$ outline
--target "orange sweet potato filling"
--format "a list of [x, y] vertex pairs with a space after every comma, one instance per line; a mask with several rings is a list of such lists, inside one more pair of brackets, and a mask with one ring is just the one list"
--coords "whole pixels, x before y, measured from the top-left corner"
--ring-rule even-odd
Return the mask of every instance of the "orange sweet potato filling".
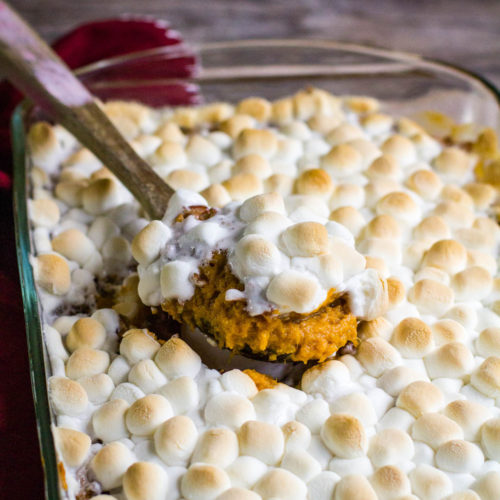
[[247, 375], [253, 380], [256, 385], [257, 389], [259, 390], [269, 389], [274, 387], [278, 384], [277, 380], [273, 378], [268, 375], [264, 374], [252, 369], [246, 369], [242, 371]]
[[283, 359], [306, 362], [313, 360], [323, 361], [334, 353], [349, 341], [357, 345], [356, 328], [356, 319], [350, 312], [345, 300], [332, 291], [327, 300], [314, 312], [306, 315], [294, 313], [280, 315], [276, 312], [269, 312], [251, 317], [245, 309], [246, 301], [225, 301], [225, 292], [229, 289], [243, 289], [243, 284], [231, 273], [224, 253], [217, 253], [200, 269], [193, 297], [184, 303], [173, 300], [164, 301], [162, 308], [176, 320], [184, 323], [193, 328], [198, 328], [215, 339], [219, 346], [228, 348], [236, 352], [251, 353], [263, 356], [270, 360]]

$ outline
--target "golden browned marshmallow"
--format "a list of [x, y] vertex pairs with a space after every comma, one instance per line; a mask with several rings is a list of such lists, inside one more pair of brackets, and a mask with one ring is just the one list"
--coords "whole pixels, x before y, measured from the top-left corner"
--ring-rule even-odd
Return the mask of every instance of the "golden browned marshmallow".
[[37, 227], [51, 228], [58, 223], [60, 216], [60, 211], [58, 205], [51, 199], [45, 198], [34, 200], [28, 200], [28, 206], [30, 219], [34, 226]]
[[416, 160], [416, 149], [411, 140], [402, 135], [395, 134], [385, 140], [381, 147], [382, 152], [385, 154], [390, 154], [403, 166], [410, 164]]
[[68, 263], [65, 258], [56, 254], [44, 254], [37, 257], [34, 266], [34, 274], [36, 282], [45, 290], [55, 295], [63, 295], [67, 293], [71, 286], [71, 277]]
[[364, 115], [359, 121], [367, 132], [373, 135], [377, 135], [389, 132], [393, 124], [394, 119], [389, 115], [377, 112]]
[[368, 443], [364, 428], [360, 421], [355, 417], [351, 415], [342, 413], [337, 413], [332, 415], [326, 420], [321, 429], [321, 437], [324, 443], [330, 451], [340, 458], [355, 458], [365, 455]]
[[488, 472], [483, 476], [473, 485], [474, 489], [479, 495], [482, 500], [496, 500], [498, 496], [498, 491], [500, 491], [500, 472], [499, 472], [493, 470]]
[[172, 409], [170, 404], [167, 399], [160, 395], [156, 394], [150, 394], [135, 401], [130, 407], [126, 415], [126, 425], [131, 434], [139, 436], [149, 436], [155, 431], [157, 427], [172, 416]]
[[331, 146], [335, 146], [355, 139], [364, 137], [363, 131], [358, 127], [354, 125], [344, 122], [336, 127], [326, 135], [326, 140]]
[[459, 187], [453, 184], [445, 185], [441, 191], [440, 196], [443, 201], [448, 201], [460, 204], [470, 209], [474, 209], [474, 203], [470, 195], [465, 191]]
[[418, 239], [429, 242], [431, 244], [437, 241], [449, 238], [451, 234], [449, 227], [442, 217], [435, 215], [424, 218], [414, 229], [412, 234]]
[[61, 151], [57, 135], [53, 126], [46, 122], [41, 121], [32, 125], [28, 132], [27, 141], [34, 163], [42, 167], [49, 167], [56, 163], [59, 158]]
[[328, 198], [333, 191], [334, 185], [329, 175], [325, 170], [319, 169], [310, 169], [301, 173], [295, 182], [294, 192], [300, 194], [318, 196], [324, 198]]
[[365, 202], [368, 207], [374, 207], [378, 201], [388, 194], [394, 192], [398, 192], [401, 188], [400, 183], [392, 179], [386, 179], [381, 177], [372, 179], [369, 183], [364, 186], [365, 196]]
[[168, 492], [168, 476], [164, 469], [155, 463], [147, 462], [136, 462], [127, 469], [123, 477], [123, 490], [126, 496], [127, 500], [163, 500]]
[[326, 135], [341, 124], [343, 118], [343, 114], [340, 111], [335, 114], [330, 115], [318, 113], [312, 116], [307, 122], [307, 124], [311, 130], [315, 131], [322, 135]]
[[145, 266], [149, 264], [157, 258], [162, 248], [168, 240], [172, 232], [160, 221], [153, 220], [139, 232], [136, 235], [132, 241], [131, 248], [132, 255], [141, 265]]
[[363, 156], [355, 148], [347, 144], [338, 144], [331, 149], [327, 154], [321, 157], [320, 164], [321, 168], [325, 170], [335, 178], [341, 178], [350, 176], [358, 172], [362, 169], [362, 164]]
[[237, 160], [232, 169], [232, 175], [241, 174], [252, 174], [258, 177], [263, 179], [269, 177], [272, 173], [272, 169], [267, 159], [259, 154], [253, 153], [242, 157]]
[[443, 444], [453, 439], [463, 439], [463, 432], [460, 426], [454, 421], [444, 415], [437, 413], [427, 413], [417, 418], [412, 427], [412, 436], [415, 440], [422, 441], [434, 449], [436, 449]]
[[459, 203], [449, 201], [445, 201], [436, 206], [433, 214], [440, 216], [448, 223], [451, 228], [456, 229], [464, 227], [468, 227], [473, 223], [474, 215], [471, 209]]
[[486, 217], [479, 217], [474, 220], [473, 227], [480, 230], [491, 233], [497, 240], [500, 234], [500, 229], [497, 224], [492, 218]]
[[97, 479], [101, 484], [104, 490], [108, 490], [121, 486], [123, 477], [126, 471], [136, 460], [132, 451], [123, 444], [117, 441], [106, 445], [100, 449], [90, 462], [90, 466]]
[[130, 121], [141, 130], [143, 130], [151, 126], [152, 116], [152, 112], [151, 108], [137, 102], [127, 101], [116, 101], [105, 102], [102, 106], [104, 111], [112, 121], [122, 122], [123, 121]]
[[90, 175], [90, 180], [93, 181], [106, 178], [109, 179], [116, 180], [116, 178], [112, 173], [110, 170], [105, 167], [103, 167], [92, 173], [91, 177]]
[[454, 274], [464, 269], [467, 262], [467, 253], [465, 247], [456, 240], [448, 239], [437, 241], [426, 253], [424, 259], [424, 265], [439, 268], [451, 274]]
[[364, 138], [357, 138], [349, 141], [345, 144], [350, 146], [360, 153], [362, 157], [363, 163], [363, 168], [365, 168], [375, 159], [381, 155], [381, 153], [377, 146], [372, 142]]
[[69, 229], [59, 234], [52, 239], [52, 249], [69, 259], [78, 262], [81, 266], [87, 261], [96, 250], [94, 244], [87, 236], [77, 229]]
[[254, 174], [248, 173], [241, 173], [243, 174], [238, 174], [224, 181], [222, 184], [234, 201], [243, 201], [246, 199], [259, 194], [264, 191], [262, 180]]
[[125, 400], [118, 398], [109, 401], [102, 405], [99, 409], [95, 411], [92, 417], [92, 423], [95, 435], [104, 442], [112, 442], [123, 438], [127, 438], [129, 435], [125, 422], [125, 415], [130, 405]]
[[307, 482], [322, 472], [322, 468], [318, 461], [314, 458], [306, 451], [302, 449], [295, 449], [286, 452], [280, 465], [284, 469], [290, 471], [305, 482]]
[[289, 97], [281, 99], [272, 102], [271, 117], [271, 121], [280, 124], [284, 124], [289, 122], [293, 120], [294, 116], [294, 106], [293, 99]]
[[461, 180], [467, 175], [471, 166], [471, 157], [463, 150], [457, 147], [448, 147], [443, 150], [435, 159], [433, 163], [436, 170], [440, 173], [450, 178]]
[[88, 347], [79, 347], [70, 356], [66, 364], [66, 373], [69, 378], [76, 380], [82, 377], [91, 376], [96, 374], [105, 372], [109, 365], [109, 354], [105, 351], [93, 349]]
[[423, 279], [428, 279], [432, 280], [437, 281], [444, 284], [449, 285], [450, 281], [450, 276], [443, 270], [436, 267], [432, 267], [421, 267], [418, 271], [414, 276], [414, 281], [417, 282]]
[[425, 314], [432, 314], [440, 317], [443, 314], [453, 305], [454, 299], [454, 293], [452, 289], [442, 283], [429, 279], [422, 279], [416, 283], [408, 292], [408, 301], [412, 303], [417, 307], [419, 311]]
[[476, 209], [483, 210], [487, 209], [491, 204], [494, 200], [497, 194], [495, 188], [489, 184], [477, 182], [473, 182], [464, 186], [465, 191], [469, 194], [473, 201]]
[[369, 338], [361, 343], [358, 349], [357, 357], [361, 364], [363, 365], [370, 375], [377, 377], [387, 370], [395, 366], [400, 363], [400, 357], [396, 349], [381, 337], [372, 337], [374, 338]]
[[98, 349], [103, 345], [106, 338], [106, 331], [101, 323], [92, 318], [80, 318], [74, 323], [65, 339], [67, 348], [72, 352], [81, 347], [88, 347]]
[[365, 193], [362, 187], [356, 184], [350, 184], [346, 183], [344, 184], [339, 184], [334, 191], [330, 199], [330, 208], [334, 209], [338, 207], [349, 206], [355, 206], [360, 209], [363, 206]]
[[266, 212], [272, 212], [285, 214], [285, 207], [283, 199], [281, 195], [274, 192], [254, 196], [246, 200], [241, 206], [239, 210], [239, 217], [246, 222], [250, 222]]
[[203, 106], [199, 109], [200, 119], [201, 122], [207, 122], [210, 124], [217, 124], [231, 117], [234, 113], [234, 108], [231, 104], [224, 102], [214, 102]]
[[441, 470], [459, 473], [477, 473], [484, 463], [484, 458], [483, 454], [478, 446], [469, 442], [459, 439], [454, 439], [443, 444], [436, 450], [436, 464]]
[[389, 340], [391, 336], [393, 330], [393, 326], [387, 319], [382, 316], [368, 321], [360, 321], [358, 324], [357, 332], [360, 339], [365, 340], [374, 337], [380, 337], [385, 340]]
[[84, 209], [89, 213], [93, 215], [99, 215], [120, 204], [122, 199], [121, 192], [118, 182], [109, 178], [102, 178], [92, 182], [89, 186], [85, 187], [82, 192], [82, 201]]
[[496, 461], [500, 460], [500, 418], [493, 418], [488, 420], [482, 425], [481, 430], [481, 444], [484, 450], [487, 457], [491, 459]]
[[[490, 253], [492, 248], [495, 244], [495, 235], [487, 231], [472, 227], [473, 228], [460, 228], [455, 231], [455, 235], [458, 240], [468, 248], [469, 252], [483, 250]], [[487, 263], [481, 267], [488, 267]]]
[[444, 410], [444, 414], [449, 418], [455, 421], [462, 429], [464, 434], [464, 438], [471, 441], [476, 441], [478, 440], [481, 427], [491, 416], [490, 410], [486, 407], [477, 402], [466, 400], [456, 400], [449, 403]]
[[55, 427], [53, 430], [56, 446], [65, 464], [70, 467], [78, 467], [83, 464], [88, 455], [90, 449], [91, 441], [90, 437], [86, 434], [72, 429], [60, 427]]
[[399, 429], [388, 428], [382, 430], [372, 437], [369, 447], [368, 456], [375, 467], [381, 467], [386, 465], [395, 464], [409, 460], [414, 456], [414, 448], [413, 441], [407, 433]]
[[398, 279], [394, 277], [390, 277], [386, 280], [387, 286], [389, 305], [389, 307], [392, 308], [396, 306], [403, 301], [406, 295], [406, 291], [403, 283]]
[[275, 499], [300, 500], [306, 498], [307, 492], [307, 488], [303, 481], [302, 481], [292, 473], [282, 468], [275, 468], [267, 472], [257, 483], [252, 489], [264, 499]]
[[386, 214], [391, 215], [397, 220], [405, 224], [414, 225], [420, 218], [420, 209], [411, 196], [404, 192], [396, 191], [397, 192], [392, 192], [386, 195], [379, 200], [376, 205], [376, 211], [378, 215]]
[[[153, 165], [157, 165], [163, 167], [180, 168], [186, 165], [187, 157], [183, 147], [179, 142], [167, 141], [158, 147], [154, 154], [150, 158]], [[160, 168], [159, 172], [160, 176], [162, 171]]]
[[[372, 269], [376, 270], [381, 278], [384, 278], [388, 276], [389, 272], [386, 262], [382, 258], [371, 255], [365, 255], [366, 263], [366, 269]], [[368, 243], [365, 239], [360, 246], [360, 250], [364, 253], [379, 252], [383, 252], [385, 244], [379, 245], [373, 243], [385, 242], [385, 240], [369, 240]], [[389, 245], [388, 251], [393, 250], [393, 245]]]
[[471, 375], [471, 384], [478, 390], [489, 397], [496, 398], [500, 395], [500, 357], [491, 356], [482, 362], [478, 369]]
[[236, 107], [236, 113], [241, 114], [248, 115], [254, 118], [260, 122], [264, 122], [268, 121], [271, 115], [271, 103], [265, 99], [258, 97], [249, 97], [239, 102]]
[[66, 204], [71, 207], [77, 207], [82, 205], [83, 195], [84, 190], [88, 184], [88, 180], [82, 179], [84, 180], [65, 181], [61, 181], [56, 184], [55, 189], [55, 194], [57, 198], [61, 200]]
[[269, 465], [275, 465], [280, 461], [284, 451], [284, 438], [281, 429], [275, 425], [259, 421], [247, 421], [241, 427], [238, 432], [238, 437], [240, 454], [252, 456]]
[[416, 134], [421, 133], [425, 133], [425, 129], [414, 121], [406, 117], [402, 117], [397, 120], [396, 126], [399, 133], [406, 136], [410, 137]]
[[399, 351], [404, 357], [411, 358], [418, 358], [424, 356], [432, 350], [434, 346], [432, 331], [428, 325], [418, 318], [404, 318], [395, 328], [392, 337], [391, 342]]
[[410, 479], [412, 486], [412, 490], [418, 499], [436, 500], [447, 498], [452, 493], [453, 489], [452, 483], [449, 477], [443, 472], [427, 464], [419, 464], [409, 474]]
[[288, 451], [298, 449], [300, 450], [308, 448], [311, 441], [311, 432], [307, 426], [300, 422], [294, 420], [288, 422], [282, 426], [282, 430], [285, 442], [285, 449]]
[[233, 139], [237, 138], [240, 133], [244, 130], [253, 128], [255, 124], [255, 119], [249, 115], [245, 114], [240, 114], [238, 113], [224, 121], [220, 124], [219, 128]]
[[456, 321], [452, 319], [442, 319], [433, 324], [431, 327], [433, 333], [434, 339], [437, 345], [442, 345], [451, 342], [462, 342], [466, 337], [466, 332], [464, 328], [461, 324]]
[[152, 336], [147, 333], [147, 330], [136, 329], [132, 329], [127, 331], [122, 335], [122, 339], [120, 345], [120, 354], [125, 357], [130, 364], [135, 364], [143, 359], [151, 359], [159, 349], [160, 345]]
[[476, 341], [476, 349], [479, 354], [483, 356], [487, 356], [492, 355], [500, 357], [500, 327], [490, 327], [481, 331], [479, 336]]
[[396, 402], [396, 406], [407, 411], [416, 418], [426, 413], [433, 412], [440, 410], [444, 403], [444, 398], [440, 389], [436, 386], [429, 382], [423, 381], [416, 381], [411, 383], [401, 391]]
[[431, 379], [442, 377], [460, 378], [469, 373], [472, 369], [474, 365], [474, 359], [472, 354], [464, 344], [459, 342], [449, 342], [437, 349], [432, 353], [426, 356], [424, 360], [428, 375]]
[[190, 376], [194, 378], [200, 370], [201, 364], [200, 358], [196, 352], [191, 349], [188, 344], [178, 337], [171, 337], [168, 341], [163, 344], [156, 354], [154, 360], [163, 373], [169, 378], [176, 378], [180, 376]]
[[468, 489], [469, 490], [465, 490], [457, 492], [456, 492], [446, 497], [446, 500], [481, 500], [477, 493], [473, 491]]
[[329, 246], [328, 233], [324, 225], [316, 222], [300, 222], [289, 227], [281, 234], [281, 241], [284, 248], [289, 256], [298, 257], [309, 257], [326, 254], [328, 251]]
[[222, 469], [216, 466], [207, 464], [192, 464], [182, 478], [180, 485], [181, 492], [184, 498], [191, 500], [213, 500], [230, 487], [230, 480], [226, 472]]
[[364, 96], [346, 96], [343, 100], [345, 106], [355, 113], [363, 114], [368, 113], [375, 113], [380, 107], [380, 101], [372, 97]]
[[204, 433], [199, 439], [194, 450], [191, 460], [192, 463], [200, 462], [215, 465], [224, 468], [231, 464], [238, 457], [238, 438], [234, 432], [226, 428], [211, 428]]
[[162, 423], [156, 430], [154, 434], [154, 441], [155, 449], [160, 458], [169, 466], [184, 466], [188, 461], [196, 445], [198, 437], [198, 432], [196, 426], [190, 418], [182, 415], [178, 415], [171, 418]]
[[371, 483], [379, 498], [394, 499], [403, 497], [411, 493], [411, 487], [409, 479], [401, 469], [395, 465], [385, 465], [376, 470], [371, 479]]
[[243, 129], [237, 137], [234, 144], [233, 151], [235, 158], [239, 158], [246, 155], [255, 153], [267, 158], [273, 157], [278, 147], [278, 142], [277, 137], [274, 132], [266, 129]]
[[363, 232], [364, 237], [379, 238], [394, 240], [401, 238], [401, 230], [399, 225], [395, 218], [391, 215], [382, 214], [375, 217], [367, 224]]
[[351, 206], [342, 206], [332, 211], [330, 215], [329, 219], [344, 225], [356, 238], [365, 224], [365, 220], [362, 214], [355, 208]]
[[157, 128], [157, 130], [153, 133], [164, 141], [169, 142], [175, 142], [183, 144], [186, 139], [179, 126], [179, 125], [173, 122], [165, 122]]
[[427, 200], [433, 200], [438, 196], [442, 188], [442, 182], [438, 176], [431, 170], [422, 169], [414, 172], [407, 178], [406, 184], [411, 190], [415, 191], [418, 195]]
[[187, 169], [176, 169], [169, 173], [165, 179], [165, 181], [173, 190], [184, 189], [190, 189], [194, 191], [200, 191], [206, 188], [209, 183], [208, 177], [204, 174]]
[[79, 415], [84, 412], [87, 407], [89, 400], [84, 388], [79, 383], [64, 377], [50, 377], [49, 382], [49, 393], [55, 412], [59, 415], [68, 415], [72, 417]]
[[79, 379], [79, 383], [83, 386], [87, 393], [89, 399], [92, 403], [97, 404], [104, 403], [109, 398], [115, 387], [113, 381], [109, 375], [102, 373], [90, 376], [86, 376]]
[[336, 486], [334, 500], [377, 500], [378, 497], [370, 483], [364, 475], [358, 474], [343, 476]]
[[456, 296], [458, 300], [481, 300], [489, 295], [493, 285], [493, 281], [489, 272], [482, 267], [474, 266], [466, 269], [456, 274], [452, 277], [451, 284]]
[[401, 170], [395, 158], [390, 155], [381, 155], [372, 162], [366, 171], [365, 174], [368, 178], [373, 179], [377, 178], [398, 180], [402, 176]]
[[200, 194], [205, 198], [209, 206], [220, 208], [224, 206], [231, 201], [231, 197], [226, 189], [223, 185], [216, 183], [217, 184], [212, 184], [207, 188], [203, 190]]

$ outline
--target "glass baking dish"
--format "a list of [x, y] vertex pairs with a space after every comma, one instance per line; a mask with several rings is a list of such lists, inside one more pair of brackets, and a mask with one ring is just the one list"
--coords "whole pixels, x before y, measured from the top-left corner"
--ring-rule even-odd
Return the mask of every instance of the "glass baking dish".
[[[171, 62], [190, 54], [192, 49], [180, 46], [160, 48], [98, 62], [78, 70], [78, 75], [94, 94], [104, 100], [123, 99], [139, 101], [152, 106], [159, 106], [237, 100], [253, 95], [274, 99], [293, 93], [307, 86], [317, 86], [335, 94], [368, 95], [382, 100], [384, 110], [397, 116], [405, 115], [420, 120], [429, 118], [424, 112], [432, 110], [446, 115], [459, 123], [471, 122], [498, 129], [500, 92], [488, 81], [461, 68], [422, 58], [416, 55], [327, 41], [299, 40], [251, 40], [203, 44], [193, 50], [201, 64], [194, 67], [195, 76], [190, 78], [182, 73], [175, 75], [163, 70]], [[45, 497], [52, 500], [68, 498], [61, 485], [51, 428], [55, 421], [48, 400], [46, 381], [51, 371], [42, 333], [42, 315], [29, 258], [33, 248], [27, 213], [27, 201], [30, 195], [29, 173], [31, 165], [25, 139], [28, 126], [40, 116], [27, 101], [15, 110], [12, 121], [14, 160], [14, 206], [18, 262], [23, 297], [32, 387], [45, 479]], [[435, 119], [431, 124], [439, 135], [443, 120]]]

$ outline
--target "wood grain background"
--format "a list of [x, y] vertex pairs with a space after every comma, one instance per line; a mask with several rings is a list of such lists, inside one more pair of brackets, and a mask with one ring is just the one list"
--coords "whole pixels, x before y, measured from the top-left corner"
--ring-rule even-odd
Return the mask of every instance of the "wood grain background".
[[39, 30], [46, 39], [51, 40], [80, 23], [92, 19], [112, 17], [121, 14], [148, 14], [169, 20], [171, 25], [182, 32], [186, 40], [194, 42], [264, 37], [301, 37], [324, 38], [360, 43], [413, 52], [455, 63], [482, 74], [500, 86], [500, 0], [242, 0], [9, 0]]

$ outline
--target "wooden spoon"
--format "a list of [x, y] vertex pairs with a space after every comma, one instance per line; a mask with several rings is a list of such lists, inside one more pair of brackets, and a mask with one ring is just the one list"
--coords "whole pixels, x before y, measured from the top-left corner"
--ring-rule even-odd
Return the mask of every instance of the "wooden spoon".
[[174, 192], [135, 152], [99, 107], [94, 98], [59, 57], [52, 50], [8, 4], [0, 0], [0, 75], [5, 77], [36, 104], [49, 114], [54, 120], [60, 123], [101, 160], [106, 167], [127, 187], [152, 219], [163, 219], [169, 199]]

